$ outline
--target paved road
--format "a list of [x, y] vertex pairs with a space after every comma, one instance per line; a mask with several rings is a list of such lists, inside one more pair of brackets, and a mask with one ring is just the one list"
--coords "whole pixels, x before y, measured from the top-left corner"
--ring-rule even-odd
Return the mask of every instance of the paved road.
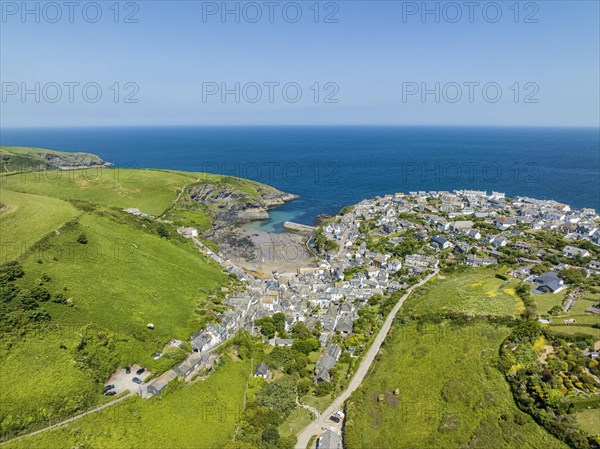
[[413, 290], [430, 280], [437, 273], [437, 269], [435, 272], [429, 275], [419, 283], [409, 288], [407, 291], [393, 308], [389, 314], [371, 346], [363, 359], [345, 391], [338, 396], [328, 408], [298, 434], [298, 442], [295, 449], [306, 449], [311, 436], [318, 435], [327, 428], [333, 428], [341, 434], [342, 423], [335, 423], [328, 418], [336, 412], [343, 409], [343, 404], [358, 387], [361, 384], [380, 349], [381, 345], [388, 333], [395, 317], [400, 308]]

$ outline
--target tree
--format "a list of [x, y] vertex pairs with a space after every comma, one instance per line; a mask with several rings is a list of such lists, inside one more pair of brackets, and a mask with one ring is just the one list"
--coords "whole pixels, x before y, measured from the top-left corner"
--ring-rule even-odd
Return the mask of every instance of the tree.
[[278, 429], [273, 425], [271, 424], [266, 427], [262, 434], [262, 438], [264, 441], [271, 442], [275, 442], [279, 440], [280, 439], [280, 435]]
[[170, 234], [165, 226], [161, 224], [157, 227], [157, 231], [158, 235], [162, 238], [167, 238], [167, 240], [170, 236]]
[[585, 279], [586, 275], [585, 271], [577, 268], [566, 268], [559, 271], [559, 276], [568, 284], [577, 284], [581, 282]]
[[276, 313], [271, 317], [276, 331], [280, 334], [284, 333], [285, 331], [285, 316], [283, 313], [279, 312], [280, 313]]
[[295, 381], [289, 377], [283, 377], [265, 385], [261, 393], [261, 401], [262, 405], [268, 407], [269, 409], [281, 412], [285, 417], [294, 409], [297, 394]]
[[270, 317], [266, 317], [259, 320], [255, 320], [255, 324], [261, 327], [261, 334], [269, 339], [273, 338], [275, 336], [276, 328], [272, 318]]
[[23, 277], [25, 273], [20, 263], [16, 261], [10, 261], [3, 264], [0, 268], [0, 283], [5, 284], [3, 283], [14, 281], [15, 279]]
[[292, 349], [307, 355], [313, 351], [317, 351], [320, 347], [319, 341], [315, 338], [309, 338], [305, 340], [295, 340], [292, 345]]

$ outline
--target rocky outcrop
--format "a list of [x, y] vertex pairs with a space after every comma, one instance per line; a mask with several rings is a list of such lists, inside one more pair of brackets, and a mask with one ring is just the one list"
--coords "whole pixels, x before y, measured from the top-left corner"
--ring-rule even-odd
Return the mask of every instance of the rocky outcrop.
[[265, 220], [269, 218], [268, 210], [298, 198], [299, 196], [279, 191], [266, 186], [258, 189], [255, 196], [245, 192], [238, 188], [227, 185], [204, 183], [190, 187], [189, 194], [191, 199], [208, 207], [212, 212], [218, 222], [216, 226], [238, 224], [259, 220]]

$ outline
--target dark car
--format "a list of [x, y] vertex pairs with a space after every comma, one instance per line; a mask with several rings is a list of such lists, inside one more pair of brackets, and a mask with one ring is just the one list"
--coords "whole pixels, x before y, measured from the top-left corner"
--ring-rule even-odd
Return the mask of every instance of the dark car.
[[137, 384], [141, 384], [142, 382], [142, 380], [136, 377], [135, 376], [132, 380], [133, 382]]
[[108, 385], [104, 387], [103, 391], [106, 392], [115, 388], [115, 386], [113, 385]]
[[335, 415], [332, 415], [330, 418], [330, 420], [336, 423], [339, 423], [340, 422], [340, 418]]
[[136, 375], [140, 375], [145, 372], [145, 369], [143, 368], [141, 368], [136, 371]]
[[128, 365], [125, 369], [126, 370], [126, 374], [130, 374], [131, 373], [131, 369]]
[[105, 395], [108, 396], [115, 396], [117, 394], [116, 391], [112, 390], [105, 392]]

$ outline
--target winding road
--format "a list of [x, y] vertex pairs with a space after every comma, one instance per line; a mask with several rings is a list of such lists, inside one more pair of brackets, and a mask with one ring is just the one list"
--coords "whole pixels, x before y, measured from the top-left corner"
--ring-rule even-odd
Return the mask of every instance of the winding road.
[[363, 359], [345, 391], [341, 393], [323, 413], [317, 415], [316, 419], [299, 432], [296, 449], [306, 449], [311, 438], [316, 435], [320, 435], [326, 428], [334, 428], [337, 432], [341, 434], [342, 422], [336, 423], [328, 419], [336, 412], [343, 409], [343, 404], [359, 386], [366, 376], [379, 350], [393, 323], [395, 317], [400, 308], [413, 290], [424, 284], [437, 274], [438, 270], [436, 270], [418, 283], [409, 288], [390, 312], [378, 334]]

